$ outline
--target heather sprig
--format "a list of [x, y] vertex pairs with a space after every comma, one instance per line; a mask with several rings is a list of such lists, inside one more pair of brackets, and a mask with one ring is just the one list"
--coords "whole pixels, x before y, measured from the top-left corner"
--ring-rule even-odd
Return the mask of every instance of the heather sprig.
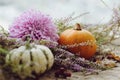
[[22, 45], [24, 45], [25, 41], [24, 43], [23, 41], [19, 39], [15, 39], [8, 37], [5, 35], [0, 35], [0, 47], [7, 50], [10, 50], [14, 48], [18, 47]]
[[64, 68], [70, 69], [74, 71], [83, 71], [81, 72], [86, 71], [86, 72], [89, 71], [89, 69], [94, 70], [92, 71], [96, 70], [94, 71], [104, 69], [104, 67], [98, 65], [94, 62], [87, 60], [83, 58], [79, 57], [68, 51], [60, 48], [56, 48], [54, 51], [55, 55], [54, 53], [55, 57], [55, 65], [59, 66], [60, 67], [66, 67]]
[[[67, 17], [60, 19], [56, 20], [55, 24], [57, 25], [58, 30], [58, 34], [59, 34], [65, 30], [71, 28], [72, 28], [74, 27], [69, 24], [72, 22], [72, 21], [77, 19], [87, 14], [89, 14], [89, 12], [84, 12], [86, 13], [83, 13], [79, 15], [74, 17], [75, 13], [73, 13]], [[81, 22], [81, 24], [82, 24], [82, 23]]]
[[0, 36], [3, 35], [8, 36], [9, 34], [7, 33], [9, 32], [5, 30], [3, 26], [0, 25]]
[[58, 43], [54, 41], [47, 40], [41, 39], [43, 40], [34, 41], [41, 45], [44, 45], [50, 48], [54, 48], [57, 47]]

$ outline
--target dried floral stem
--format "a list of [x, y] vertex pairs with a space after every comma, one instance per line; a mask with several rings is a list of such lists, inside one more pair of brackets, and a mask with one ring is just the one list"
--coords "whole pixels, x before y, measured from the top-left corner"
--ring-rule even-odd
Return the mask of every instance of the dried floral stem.
[[60, 48], [56, 48], [54, 51], [55, 54], [56, 52], [55, 57], [55, 65], [64, 67], [68, 69], [72, 69], [74, 71], [86, 71], [90, 69], [97, 70], [98, 68], [98, 70], [102, 69], [103, 71], [104, 68], [95, 63], [88, 60], [86, 60], [83, 58], [78, 57], [71, 53], [65, 50]]
[[90, 13], [91, 12], [87, 12], [83, 13], [77, 16], [72, 18], [71, 16], [71, 20], [70, 18], [69, 22], [77, 19], [77, 18], [81, 18], [80, 17]]
[[111, 10], [111, 8], [104, 2], [106, 1], [100, 0], [107, 8]]

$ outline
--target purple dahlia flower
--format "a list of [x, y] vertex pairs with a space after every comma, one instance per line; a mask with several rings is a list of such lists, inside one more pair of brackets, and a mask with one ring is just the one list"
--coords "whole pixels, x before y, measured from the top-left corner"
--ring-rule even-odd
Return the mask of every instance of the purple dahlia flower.
[[17, 18], [16, 19], [12, 25], [11, 25], [9, 29], [10, 37], [15, 38], [21, 38], [23, 39], [27, 37], [25, 36], [29, 36], [32, 40], [41, 40], [41, 39], [53, 41], [57, 41], [58, 39], [57, 29], [55, 25], [50, 16], [44, 14], [38, 11], [34, 10], [28, 10], [28, 11], [23, 13], [22, 15]]

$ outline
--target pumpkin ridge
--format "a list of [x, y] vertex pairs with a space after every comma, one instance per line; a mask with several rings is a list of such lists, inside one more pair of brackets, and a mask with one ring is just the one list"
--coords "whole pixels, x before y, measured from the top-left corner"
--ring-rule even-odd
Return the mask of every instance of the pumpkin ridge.
[[20, 59], [19, 63], [21, 67], [20, 68], [20, 74], [25, 72], [22, 71], [24, 71], [23, 67], [24, 69], [24, 65], [21, 57], [22, 57], [23, 53], [22, 51], [20, 54]]
[[33, 60], [33, 58], [31, 50], [30, 51], [30, 57], [31, 63]]
[[34, 63], [33, 62], [33, 58], [31, 50], [30, 51], [30, 60], [31, 64], [30, 62], [30, 67], [33, 67]]
[[[45, 65], [42, 63], [41, 65], [40, 62], [42, 62], [42, 60], [42, 59], [39, 58], [41, 54], [42, 54], [42, 58], [43, 56], [45, 59], [45, 55], [43, 53], [40, 48], [37, 48], [37, 52], [38, 50], [40, 51], [36, 53], [36, 55], [34, 55], [35, 53], [34, 52], [36, 49], [34, 48], [32, 52], [33, 57], [33, 61], [37, 61], [37, 64], [40, 65], [42, 66], [39, 71], [39, 74], [43, 73], [44, 71], [45, 73], [46, 67], [46, 65]], [[46, 58], [45, 61], [43, 61], [44, 63], [45, 62], [45, 64], [47, 63]], [[42, 70], [43, 65], [45, 66], [43, 69]], [[34, 69], [36, 73], [36, 69], [34, 67]], [[36, 63], [34, 63], [35, 64], [36, 66]], [[38, 53], [42, 53], [40, 54]]]
[[40, 49], [43, 53], [44, 54], [47, 61], [46, 70], [46, 72], [49, 68], [48, 61], [48, 57], [45, 50]]
[[23, 63], [21, 58], [23, 53], [21, 51], [20, 55], [20, 59], [19, 64], [22, 64]]
[[8, 62], [10, 63], [11, 62], [11, 58], [12, 54], [10, 52]]

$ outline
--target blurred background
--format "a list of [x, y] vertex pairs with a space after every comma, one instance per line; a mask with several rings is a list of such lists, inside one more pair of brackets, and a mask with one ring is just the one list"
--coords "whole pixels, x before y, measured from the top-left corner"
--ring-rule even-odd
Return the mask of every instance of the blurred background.
[[13, 20], [23, 12], [30, 9], [36, 9], [41, 11], [47, 14], [48, 14], [55, 19], [60, 19], [60, 18], [69, 16], [70, 14], [74, 12], [76, 16], [83, 13], [88, 12], [90, 13], [86, 15], [85, 15], [78, 19], [77, 18], [77, 22], [82, 22], [86, 24], [93, 24], [102, 23], [106, 23], [111, 19], [112, 15], [112, 8], [116, 7], [120, 5], [120, 0], [103, 0], [106, 4], [106, 5], [100, 0], [0, 0], [0, 25], [4, 27], [5, 29], [9, 29], [7, 28], [12, 24]]

